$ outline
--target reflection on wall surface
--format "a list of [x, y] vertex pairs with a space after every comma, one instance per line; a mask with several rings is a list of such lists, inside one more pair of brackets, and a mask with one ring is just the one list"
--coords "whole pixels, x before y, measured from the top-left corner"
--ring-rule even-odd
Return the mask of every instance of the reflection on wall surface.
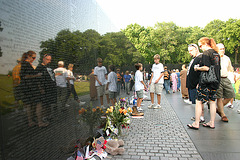
[[[22, 53], [32, 50], [36, 52], [36, 60], [31, 64], [38, 67], [40, 56], [38, 53], [43, 49], [40, 49], [41, 42], [46, 41], [50, 39], [54, 39], [61, 30], [67, 29], [71, 32], [79, 31], [83, 32], [89, 29], [92, 29], [103, 35], [107, 32], [111, 32], [115, 29], [114, 26], [98, 5], [95, 0], [0, 0], [0, 51], [2, 55], [0, 58], [0, 100], [1, 110], [0, 119], [1, 123], [0, 142], [1, 146], [0, 159], [63, 159], [73, 152], [72, 143], [76, 139], [81, 139], [86, 140], [88, 136], [92, 134], [97, 124], [91, 125], [83, 121], [79, 120], [78, 114], [79, 106], [78, 102], [73, 100], [73, 98], [68, 98], [67, 105], [59, 106], [59, 97], [47, 98], [48, 102], [55, 98], [58, 100], [56, 104], [47, 103], [47, 105], [40, 103], [41, 107], [41, 118], [47, 121], [49, 125], [40, 127], [38, 122], [39, 114], [39, 107], [37, 101], [28, 106], [20, 100], [16, 100], [16, 94], [20, 94], [26, 97], [28, 91], [34, 93], [30, 99], [34, 99], [35, 94], [34, 87], [38, 80], [31, 82], [31, 87], [27, 86], [21, 87], [24, 89], [17, 90], [12, 78], [13, 73], [10, 73], [17, 64], [16, 60], [22, 57]], [[89, 92], [89, 81], [81, 81], [76, 83], [75, 90], [80, 91]], [[29, 125], [29, 115], [30, 113], [33, 123]], [[40, 97], [40, 102], [47, 97]], [[85, 72], [78, 67], [79, 72]], [[90, 95], [86, 95], [87, 99]]]

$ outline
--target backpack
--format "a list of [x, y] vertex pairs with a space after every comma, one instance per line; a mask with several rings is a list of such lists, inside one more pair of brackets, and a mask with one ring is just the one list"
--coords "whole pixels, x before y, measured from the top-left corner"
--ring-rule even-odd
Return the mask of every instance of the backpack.
[[164, 73], [164, 80], [169, 80], [170, 78], [170, 76], [169, 71], [165, 70]]
[[117, 81], [121, 81], [122, 77], [121, 77], [120, 73], [117, 73]]

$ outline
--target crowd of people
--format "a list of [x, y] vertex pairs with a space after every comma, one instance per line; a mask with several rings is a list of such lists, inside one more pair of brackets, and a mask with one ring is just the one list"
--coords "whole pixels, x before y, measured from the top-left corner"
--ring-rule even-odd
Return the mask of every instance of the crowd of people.
[[[225, 55], [225, 49], [223, 44], [216, 44], [214, 40], [203, 36], [198, 42], [198, 46], [195, 44], [190, 44], [188, 47], [189, 54], [191, 55], [192, 59], [188, 66], [182, 64], [182, 70], [174, 69], [170, 70], [160, 62], [160, 55], [154, 55], [154, 64], [152, 65], [150, 73], [143, 71], [143, 65], [140, 63], [135, 64], [136, 72], [131, 71], [120, 72], [120, 69], [116, 69], [114, 65], [110, 65], [108, 69], [103, 65], [103, 60], [100, 58], [97, 59], [97, 65], [89, 76], [90, 82], [90, 96], [91, 100], [100, 100], [101, 108], [105, 109], [110, 106], [115, 104], [122, 88], [129, 96], [131, 91], [136, 91], [137, 101], [136, 108], [139, 113], [143, 112], [141, 105], [143, 98], [144, 91], [150, 92], [151, 104], [147, 107], [150, 109], [161, 109], [161, 98], [162, 90], [165, 89], [167, 94], [173, 94], [181, 91], [182, 97], [187, 104], [195, 104], [195, 116], [191, 118], [196, 122], [187, 125], [192, 129], [199, 129], [199, 123], [203, 123], [203, 127], [215, 128], [214, 123], [216, 112], [221, 118], [223, 122], [228, 122], [228, 119], [224, 112], [224, 106], [233, 107], [232, 103], [235, 97], [235, 93], [239, 93], [240, 76], [238, 67], [235, 73], [229, 57]], [[13, 75], [15, 102], [17, 104], [19, 100], [22, 100], [27, 110], [28, 120], [28, 126], [38, 125], [40, 127], [45, 127], [49, 123], [43, 121], [43, 117], [50, 116], [54, 108], [58, 112], [67, 107], [67, 101], [72, 92], [75, 101], [80, 105], [84, 105], [85, 102], [80, 101], [76, 92], [74, 85], [75, 78], [73, 72], [73, 64], [68, 64], [68, 71], [64, 66], [64, 62], [59, 60], [57, 69], [51, 69], [48, 64], [51, 63], [51, 55], [45, 54], [40, 64], [36, 67], [32, 64], [36, 58], [36, 53], [33, 51], [28, 51], [22, 55], [22, 58], [18, 60], [18, 64], [13, 68]], [[211, 71], [212, 69], [215, 76], [215, 82], [204, 82], [204, 78], [202, 73]], [[204, 117], [204, 103], [209, 104], [210, 113], [211, 117], [210, 121], [206, 123]], [[108, 104], [104, 106], [103, 99], [105, 94]], [[38, 123], [34, 122], [33, 116], [34, 111], [36, 115]], [[154, 103], [154, 95], [157, 94], [157, 104]], [[198, 52], [200, 47], [203, 53]]]
[[[15, 104], [18, 104], [21, 99], [27, 111], [28, 121], [29, 128], [36, 125], [40, 127], [46, 127], [49, 123], [46, 118], [51, 118], [54, 112], [60, 113], [68, 106], [67, 101], [69, 99], [71, 92], [74, 96], [74, 99], [81, 105], [85, 104], [85, 102], [80, 101], [75, 90], [74, 85], [75, 78], [72, 72], [73, 68], [73, 64], [68, 64], [68, 71], [64, 66], [64, 62], [59, 60], [58, 64], [58, 68], [54, 69], [50, 68], [49, 65], [52, 59], [51, 55], [46, 54], [43, 56], [42, 63], [39, 63], [38, 66], [34, 66], [33, 63], [36, 58], [37, 54], [33, 51], [27, 51], [29, 52], [23, 53], [22, 58], [18, 60], [18, 63], [13, 69], [12, 75], [13, 79], [13, 87], [15, 99]], [[37, 118], [37, 124], [34, 120], [34, 112]]]

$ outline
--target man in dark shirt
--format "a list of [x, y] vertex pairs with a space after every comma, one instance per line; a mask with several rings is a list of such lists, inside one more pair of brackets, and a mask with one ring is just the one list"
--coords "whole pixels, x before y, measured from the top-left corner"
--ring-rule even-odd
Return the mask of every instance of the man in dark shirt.
[[57, 101], [57, 94], [55, 76], [53, 71], [48, 65], [50, 62], [51, 64], [51, 55], [46, 54], [43, 56], [43, 60], [41, 64], [40, 62], [39, 64], [36, 69], [36, 70], [38, 73], [42, 73], [42, 75], [39, 79], [39, 87], [42, 97], [41, 95], [42, 104], [43, 106], [45, 111], [50, 108], [47, 107], [53, 107], [56, 105]]
[[[197, 45], [195, 44], [190, 44], [189, 46], [188, 44], [188, 49], [189, 53], [192, 57], [193, 58], [189, 64], [189, 66], [187, 72], [187, 76], [186, 87], [188, 88], [189, 100], [192, 104], [196, 104], [197, 90], [197, 88], [199, 81], [200, 72], [194, 70], [194, 66], [198, 66], [200, 63], [202, 57], [202, 53], [200, 53]], [[204, 117], [204, 106], [202, 103], [202, 114], [200, 118], [200, 123], [201, 123], [205, 122]], [[190, 119], [195, 120], [195, 118], [193, 117]]]

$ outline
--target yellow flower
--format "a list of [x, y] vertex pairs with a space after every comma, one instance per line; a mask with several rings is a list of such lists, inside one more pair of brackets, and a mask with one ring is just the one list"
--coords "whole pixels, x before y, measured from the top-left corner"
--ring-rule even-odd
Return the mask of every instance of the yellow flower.
[[96, 109], [94, 108], [91, 110], [94, 112], [96, 112]]
[[121, 113], [124, 111], [120, 108], [119, 111]]
[[126, 116], [127, 110], [123, 109], [124, 116], [125, 114]]
[[101, 113], [105, 113], [102, 111], [101, 109]]
[[128, 109], [128, 110], [131, 114], [132, 112], [132, 110], [130, 106]]
[[113, 112], [113, 109], [109, 109], [109, 112]]
[[106, 113], [109, 113], [109, 111], [106, 111]]
[[109, 108], [113, 110], [113, 106], [112, 106]]

